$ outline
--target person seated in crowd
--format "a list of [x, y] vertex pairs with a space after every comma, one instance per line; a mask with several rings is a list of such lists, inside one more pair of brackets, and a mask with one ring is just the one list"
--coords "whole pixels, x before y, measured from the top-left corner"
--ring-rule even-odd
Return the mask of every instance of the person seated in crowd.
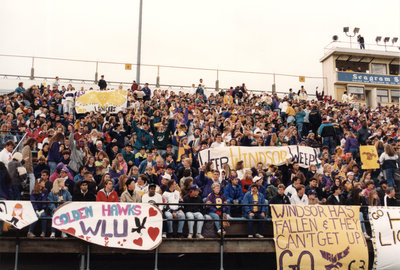
[[[72, 198], [70, 193], [67, 188], [64, 184], [65, 180], [64, 178], [58, 178], [54, 180], [52, 189], [48, 196], [48, 212], [47, 214], [51, 217], [52, 217], [57, 207], [66, 202], [72, 201]], [[51, 238], [55, 238], [55, 230], [52, 226], [52, 231], [50, 236]], [[64, 232], [61, 233], [62, 238], [66, 238], [67, 234]]]
[[224, 194], [226, 198], [228, 204], [234, 204], [234, 206], [228, 206], [227, 213], [228, 218], [229, 218], [232, 212], [239, 214], [241, 211], [240, 203], [241, 205], [243, 198], [243, 192], [241, 186], [239, 186], [239, 179], [236, 177], [231, 180], [231, 182], [226, 185], [224, 189]]
[[[243, 202], [244, 206], [243, 207], [243, 212], [245, 217], [250, 220], [259, 219], [263, 220], [266, 216], [266, 212], [265, 199], [263, 194], [259, 192], [259, 187], [257, 184], [253, 184], [248, 192], [244, 195]], [[258, 224], [258, 229], [255, 235], [258, 238], [263, 238], [264, 222], [261, 220]], [[248, 237], [250, 238], [254, 237], [253, 222], [249, 221], [248, 224]], [[247, 206], [247, 204], [256, 204], [253, 206]]]
[[290, 200], [291, 204], [298, 205], [308, 205], [308, 198], [306, 194], [305, 193], [305, 186], [300, 184], [296, 186], [296, 191], [290, 198]]
[[[47, 217], [47, 207], [48, 195], [48, 191], [45, 186], [45, 185], [47, 181], [43, 179], [42, 178], [39, 182], [35, 182], [35, 185], [32, 192], [30, 196], [30, 200], [33, 201], [32, 205], [36, 214], [36, 216], [40, 219], [41, 225], [41, 232], [40, 237], [45, 237], [46, 233], [46, 230], [47, 220], [43, 218]], [[29, 238], [35, 237], [34, 231], [36, 223], [36, 221], [29, 226], [29, 230], [27, 236]]]
[[[183, 238], [183, 230], [185, 215], [183, 211], [181, 206], [175, 205], [182, 201], [180, 199], [180, 194], [178, 190], [176, 190], [177, 185], [175, 180], [170, 180], [167, 185], [167, 189], [162, 195], [163, 201], [166, 203], [171, 203], [171, 205], [165, 205], [163, 212], [166, 219], [170, 219], [167, 222], [167, 237], [172, 237], [174, 236], [179, 238]], [[173, 223], [172, 219], [179, 219], [177, 230], [177, 235], [173, 235]]]
[[195, 237], [200, 239], [204, 238], [202, 235], [202, 229], [204, 221], [203, 222], [204, 217], [203, 215], [204, 211], [203, 202], [202, 198], [199, 196], [200, 188], [196, 185], [192, 185], [190, 188], [189, 194], [183, 197], [183, 203], [188, 203], [197, 204], [199, 205], [185, 205], [182, 210], [185, 212], [186, 218], [191, 220], [188, 220], [188, 232], [189, 230], [188, 237], [189, 239], [193, 238], [193, 228], [195, 223], [194, 219], [198, 219], [196, 228], [196, 232]]
[[79, 184], [79, 191], [74, 193], [72, 197], [72, 201], [96, 201], [96, 196], [89, 188], [89, 181], [85, 180], [81, 180]]
[[345, 205], [345, 199], [342, 195], [342, 192], [341, 187], [334, 185], [331, 190], [332, 193], [328, 198], [326, 202], [327, 205]]
[[[206, 206], [206, 211], [208, 215], [211, 219], [215, 220], [215, 226], [219, 235], [222, 233], [221, 228], [219, 220], [223, 218], [223, 214], [226, 214], [227, 209], [228, 209], [226, 205], [227, 203], [225, 196], [219, 191], [221, 191], [220, 184], [215, 182], [211, 185], [212, 191], [207, 197], [206, 200], [206, 204], [210, 204]], [[224, 234], [227, 232], [225, 231], [223, 233]]]
[[105, 186], [103, 189], [99, 190], [97, 194], [96, 201], [109, 202], [119, 202], [119, 198], [117, 193], [114, 189], [113, 185], [113, 181], [110, 179], [105, 181]]
[[383, 201], [383, 206], [397, 206], [399, 205], [395, 196], [395, 191], [393, 187], [388, 187], [386, 190], [385, 195]]
[[163, 209], [163, 205], [157, 205], [163, 203], [163, 201], [162, 196], [158, 193], [156, 192], [157, 188], [157, 185], [153, 184], [149, 184], [148, 191], [147, 193], [142, 196], [142, 203], [151, 203], [155, 205], [162, 211]]
[[142, 197], [139, 193], [135, 191], [135, 187], [136, 185], [135, 183], [132, 179], [128, 179], [128, 177], [125, 183], [126, 189], [122, 194], [119, 201], [124, 202], [138, 203], [142, 202]]

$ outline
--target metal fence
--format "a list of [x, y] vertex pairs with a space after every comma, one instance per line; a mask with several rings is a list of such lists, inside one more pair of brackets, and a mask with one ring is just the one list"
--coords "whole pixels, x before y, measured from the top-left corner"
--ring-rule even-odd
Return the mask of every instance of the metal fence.
[[[217, 91], [221, 88], [225, 89], [246, 83], [248, 90], [256, 93], [274, 91], [279, 94], [286, 94], [289, 87], [295, 88], [304, 85], [310, 96], [314, 96], [314, 89], [319, 86], [321, 90], [324, 84], [325, 77], [302, 74], [291, 74], [275, 72], [252, 71], [240, 70], [196, 67], [148, 64], [141, 64], [143, 78], [142, 82], [147, 82], [155, 88], [191, 89], [193, 84], [197, 86], [199, 78], [204, 78], [206, 82], [206, 90], [211, 91]], [[8, 80], [15, 84], [15, 79], [27, 82], [47, 82], [54, 81], [55, 77], [61, 74], [60, 79], [63, 83], [72, 83], [95, 88], [100, 74], [105, 74], [109, 85], [116, 88], [121, 84], [129, 87], [135, 77], [136, 64], [128, 62], [100, 61], [20, 55], [0, 54], [0, 58], [8, 61], [0, 61], [0, 78], [3, 82]], [[9, 85], [8, 90], [13, 89], [14, 85]], [[1, 65], [5, 62], [10, 62], [6, 65]], [[1, 87], [4, 93], [6, 87]]]

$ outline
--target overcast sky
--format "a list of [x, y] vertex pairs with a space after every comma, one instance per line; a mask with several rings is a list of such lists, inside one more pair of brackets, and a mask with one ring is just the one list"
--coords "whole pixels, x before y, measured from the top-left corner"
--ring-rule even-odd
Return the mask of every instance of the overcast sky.
[[[319, 59], [323, 56], [324, 48], [336, 33], [341, 41], [350, 41], [342, 32], [343, 26], [360, 27], [360, 32], [365, 38], [366, 43], [374, 43], [377, 35], [393, 37], [400, 35], [400, 0], [369, 1], [321, 1], [211, 0], [144, 0], [143, 12], [142, 63], [283, 73], [311, 76], [322, 76], [322, 69]], [[1, 0], [0, 17], [0, 54], [14, 54], [135, 63], [137, 54], [137, 33], [139, 0], [118, 0], [112, 1], [94, 0]], [[36, 75], [94, 79], [94, 65], [41, 61], [35, 63]], [[187, 85], [197, 82], [200, 77], [204, 79], [207, 86], [214, 86], [216, 78], [216, 72], [186, 71], [171, 69], [161, 69], [161, 83]], [[272, 76], [220, 73], [219, 79], [222, 87], [234, 86], [246, 82], [249, 88], [271, 90]], [[30, 61], [0, 57], [0, 74], [30, 74]], [[135, 77], [135, 70], [125, 71], [123, 66], [100, 65], [99, 72], [106, 74], [106, 79], [118, 81], [132, 81]], [[297, 78], [276, 77], [278, 89], [283, 91], [290, 87], [298, 89], [300, 85]], [[142, 82], [156, 83], [156, 68], [142, 68]], [[322, 80], [306, 80], [306, 87], [314, 89], [318, 85], [322, 88]]]

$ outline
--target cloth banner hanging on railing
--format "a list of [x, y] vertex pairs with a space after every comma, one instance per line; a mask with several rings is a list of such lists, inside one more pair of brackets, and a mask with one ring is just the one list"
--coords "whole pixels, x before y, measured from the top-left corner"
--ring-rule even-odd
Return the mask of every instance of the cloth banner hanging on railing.
[[154, 205], [145, 203], [119, 203], [97, 202], [70, 202], [62, 205], [56, 209], [52, 219], [52, 226], [57, 229], [88, 242], [107, 247], [109, 247], [138, 250], [150, 250], [155, 248], [162, 242], [162, 215], [160, 210]]
[[4, 200], [0, 202], [0, 219], [12, 225], [17, 229], [21, 229], [37, 221], [38, 218], [30, 201], [20, 201]]
[[307, 206], [293, 205], [271, 205], [271, 212], [273, 220], [275, 246], [278, 270], [287, 269], [300, 269], [321, 270], [344, 269], [368, 269], [368, 247], [361, 228], [359, 217], [359, 207], [355, 206], [311, 205]]
[[399, 258], [400, 252], [400, 207], [378, 207], [369, 206], [369, 218], [371, 226], [375, 257], [374, 262], [374, 269], [391, 269], [396, 270], [400, 269], [400, 262]]
[[76, 98], [75, 103], [75, 109], [78, 114], [83, 114], [91, 111], [104, 113], [109, 112], [115, 114], [121, 111], [125, 111], [127, 107], [127, 96], [128, 92], [125, 90], [104, 90], [100, 91], [92, 90], [91, 91], [87, 91]]
[[243, 160], [244, 168], [250, 168], [256, 166], [258, 162], [262, 162], [263, 164], [282, 165], [288, 160], [292, 162], [298, 162], [301, 167], [307, 168], [311, 165], [319, 164], [318, 153], [319, 155], [319, 150], [315, 148], [304, 146], [298, 146], [295, 145], [291, 146], [272, 146], [258, 147], [260, 146], [248, 147], [235, 146], [227, 147], [220, 147], [212, 148], [200, 151], [199, 156], [199, 161], [201, 166], [209, 162], [213, 162], [216, 169], [220, 170], [224, 164], [228, 164], [233, 169], [238, 161]]

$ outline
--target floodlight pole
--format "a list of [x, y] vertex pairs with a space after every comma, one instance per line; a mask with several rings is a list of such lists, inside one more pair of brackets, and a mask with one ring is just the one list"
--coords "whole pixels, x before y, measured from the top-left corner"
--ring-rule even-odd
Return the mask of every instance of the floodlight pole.
[[137, 68], [136, 81], [139, 86], [140, 83], [140, 71], [141, 65], [140, 67], [141, 61], [141, 45], [142, 27], [142, 14], [143, 0], [140, 0], [139, 17], [139, 21], [138, 38], [138, 42], [137, 61]]

